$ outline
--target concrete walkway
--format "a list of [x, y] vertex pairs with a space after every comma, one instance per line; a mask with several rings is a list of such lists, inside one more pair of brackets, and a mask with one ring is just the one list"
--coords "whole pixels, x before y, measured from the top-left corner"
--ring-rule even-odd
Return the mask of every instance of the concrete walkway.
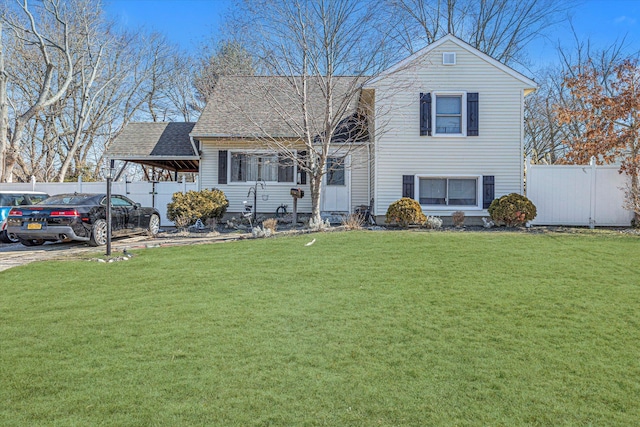
[[[51, 260], [67, 260], [75, 258], [82, 254], [93, 254], [97, 257], [105, 257], [105, 247], [92, 247], [83, 242], [52, 243], [48, 242], [41, 246], [27, 247], [19, 243], [11, 244], [0, 244], [0, 271], [14, 267], [28, 264], [32, 262]], [[210, 236], [203, 235], [202, 237], [194, 236], [182, 237], [164, 233], [155, 238], [150, 238], [146, 236], [139, 236], [117, 239], [112, 242], [112, 257], [121, 256], [124, 249], [140, 249], [156, 247], [214, 243], [244, 239], [251, 235], [233, 233]]]

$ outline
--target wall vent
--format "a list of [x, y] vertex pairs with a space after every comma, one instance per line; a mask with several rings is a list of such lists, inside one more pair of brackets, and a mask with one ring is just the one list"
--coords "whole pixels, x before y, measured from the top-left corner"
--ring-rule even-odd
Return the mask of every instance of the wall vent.
[[456, 53], [454, 52], [444, 52], [443, 55], [443, 65], [455, 65], [456, 63]]

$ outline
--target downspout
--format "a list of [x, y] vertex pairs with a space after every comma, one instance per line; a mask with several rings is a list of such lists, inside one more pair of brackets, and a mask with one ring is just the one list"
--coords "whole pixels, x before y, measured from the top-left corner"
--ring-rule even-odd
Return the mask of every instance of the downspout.
[[[200, 151], [196, 148], [195, 141], [192, 135], [189, 135], [190, 141], [194, 154], [198, 156], [198, 177], [201, 176], [202, 172], [201, 167], [202, 169], [201, 155]], [[199, 191], [203, 190], [200, 188], [201, 182], [201, 180], [197, 179], [197, 190]], [[199, 140], [198, 143], [200, 144]]]
[[[367, 156], [367, 177], [368, 201], [370, 204], [372, 196], [371, 191], [371, 178], [372, 180], [371, 173], [371, 141], [367, 146], [368, 155]], [[368, 206], [371, 214], [373, 210], [373, 206]]]
[[524, 154], [524, 95], [524, 89], [521, 94], [521, 116], [520, 125], [521, 123], [520, 130], [520, 151], [519, 155], [520, 161], [520, 194], [524, 196], [524, 178], [525, 180], [524, 170], [525, 166], [522, 158]]
[[193, 151], [194, 155], [199, 155], [199, 153], [196, 147], [195, 142], [192, 136], [190, 135], [189, 134], [190, 141]]

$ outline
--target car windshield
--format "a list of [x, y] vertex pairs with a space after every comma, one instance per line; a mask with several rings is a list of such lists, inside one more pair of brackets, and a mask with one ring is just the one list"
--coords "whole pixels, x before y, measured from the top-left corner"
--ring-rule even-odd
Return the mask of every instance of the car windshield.
[[92, 204], [93, 195], [79, 195], [67, 194], [58, 195], [52, 196], [44, 200], [39, 204], [46, 205], [77, 205]]

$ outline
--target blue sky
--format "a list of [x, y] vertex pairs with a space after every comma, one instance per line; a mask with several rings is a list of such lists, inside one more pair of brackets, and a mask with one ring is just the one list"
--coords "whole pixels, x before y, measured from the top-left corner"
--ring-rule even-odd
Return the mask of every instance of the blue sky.
[[[143, 27], [163, 32], [171, 40], [187, 50], [195, 50], [204, 39], [211, 36], [219, 36], [219, 27], [225, 13], [233, 4], [233, 0], [105, 0], [106, 12], [122, 25], [132, 29]], [[628, 52], [634, 53], [640, 50], [640, 0], [586, 0], [572, 12], [572, 20], [580, 38], [590, 37], [595, 48], [604, 48], [626, 36]], [[531, 59], [535, 63], [543, 64], [552, 62], [556, 59], [555, 46], [558, 42], [571, 46], [570, 33], [564, 25], [555, 29], [547, 39], [539, 39], [529, 47]]]
[[186, 50], [193, 50], [208, 37], [218, 35], [219, 27], [225, 12], [234, 2], [230, 0], [104, 0], [105, 8], [108, 15], [121, 25], [131, 29], [142, 27], [166, 34], [170, 41], [177, 43]]
[[[579, 37], [584, 40], [590, 39], [594, 48], [603, 49], [624, 38], [626, 50], [629, 54], [637, 53], [640, 49], [640, 0], [587, 0], [573, 10], [571, 14], [571, 20]], [[552, 32], [547, 39], [539, 39], [529, 47], [532, 59], [540, 63], [556, 60], [555, 46], [559, 43], [568, 47], [574, 46], [573, 37], [567, 23]]]

